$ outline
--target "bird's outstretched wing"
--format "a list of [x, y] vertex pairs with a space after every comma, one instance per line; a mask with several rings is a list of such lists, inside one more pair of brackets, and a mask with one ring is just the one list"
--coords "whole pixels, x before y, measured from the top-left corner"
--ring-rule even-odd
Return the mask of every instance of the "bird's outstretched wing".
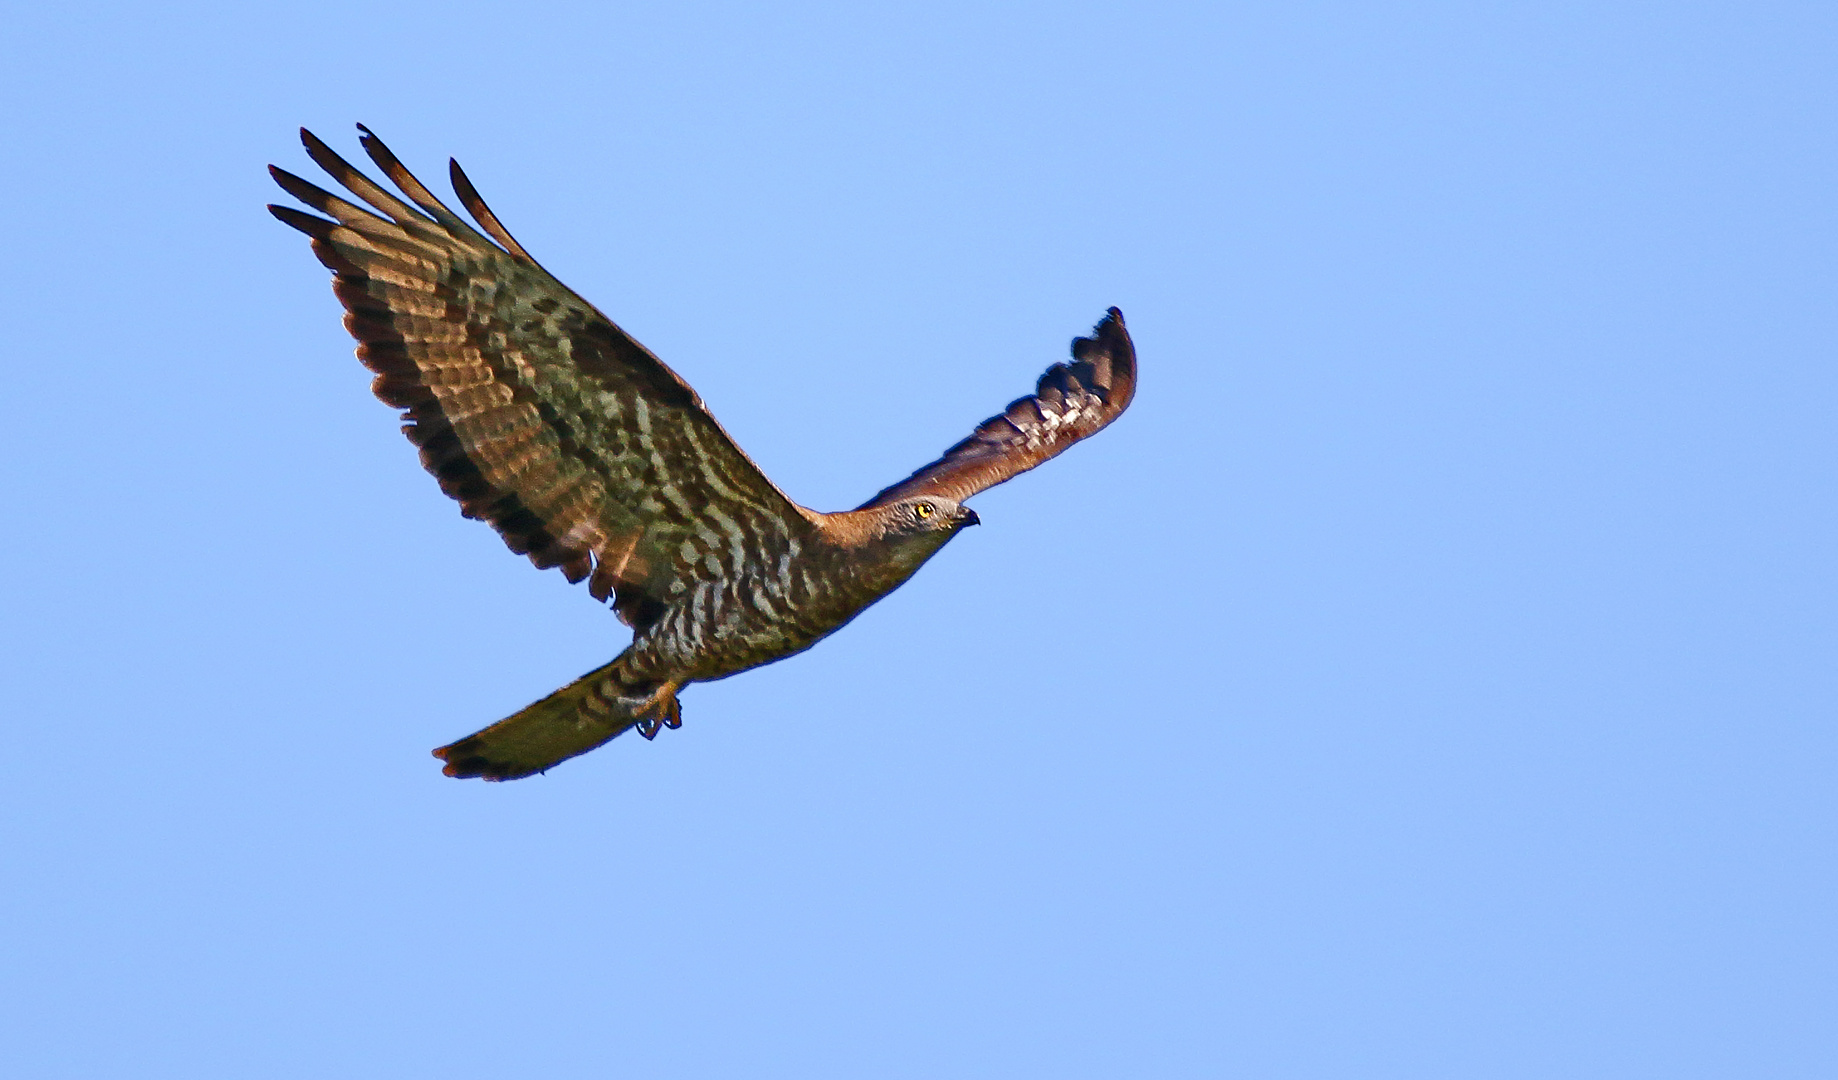
[[598, 599], [612, 596], [623, 620], [642, 628], [694, 581], [730, 577], [745, 563], [783, 554], [811, 527], [811, 518], [772, 484], [723, 431], [688, 385], [644, 347], [539, 266], [499, 223], [454, 161], [450, 175], [461, 201], [490, 239], [443, 205], [368, 130], [361, 127], [363, 148], [413, 206], [376, 184], [303, 128], [302, 139], [312, 160], [371, 209], [351, 203], [277, 167], [269, 170], [282, 188], [326, 217], [270, 205], [276, 218], [310, 236], [315, 255], [335, 273], [334, 287], [378, 398], [403, 411], [404, 432], [420, 449], [421, 461], [468, 516], [489, 521], [511, 549], [588, 585]]
[[1128, 407], [1135, 389], [1136, 370], [1133, 347], [1120, 311], [1112, 307], [1090, 336], [1072, 341], [1072, 364], [1053, 364], [1041, 378], [1035, 394], [1012, 402], [1004, 412], [983, 422], [970, 436], [947, 450], [942, 457], [872, 497], [863, 508], [928, 494], [960, 501], [1035, 467], [1109, 424]]

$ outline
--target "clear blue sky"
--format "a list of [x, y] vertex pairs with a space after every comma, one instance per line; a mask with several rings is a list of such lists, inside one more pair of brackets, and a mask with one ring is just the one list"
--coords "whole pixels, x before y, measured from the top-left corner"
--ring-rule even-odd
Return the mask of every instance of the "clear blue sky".
[[[9, 484], [0, 640], [9, 766], [0, 793], [0, 1071], [23, 1077], [1829, 1077], [1838, 1074], [1838, 604], [1838, 306], [1838, 7], [1750, 3], [919, 5], [14, 5], [1, 62]], [[823, 510], [853, 506], [1017, 395], [1112, 303], [1126, 311], [1143, 367], [1134, 409], [1101, 437], [975, 502], [984, 523], [839, 636], [794, 660], [686, 694], [683, 730], [618, 742], [539, 779], [500, 786], [443, 779], [428, 753], [612, 656], [626, 634], [585, 592], [531, 568], [441, 496], [374, 399], [306, 242], [266, 216], [268, 162], [309, 172], [293, 130], [305, 123], [349, 153], [362, 120], [432, 182], [455, 154], [508, 225], [543, 262], [670, 362], [789, 494]]]

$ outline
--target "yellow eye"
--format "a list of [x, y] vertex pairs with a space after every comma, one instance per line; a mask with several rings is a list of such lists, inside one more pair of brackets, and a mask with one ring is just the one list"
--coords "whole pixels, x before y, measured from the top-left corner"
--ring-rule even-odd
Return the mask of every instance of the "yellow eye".
[[914, 510], [917, 517], [921, 520], [928, 518], [934, 512], [934, 508], [932, 504], [926, 502], [922, 502], [915, 505]]

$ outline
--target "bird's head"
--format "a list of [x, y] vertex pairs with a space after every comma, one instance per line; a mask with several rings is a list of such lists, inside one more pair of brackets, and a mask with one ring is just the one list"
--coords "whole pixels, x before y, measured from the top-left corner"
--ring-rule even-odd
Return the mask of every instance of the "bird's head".
[[949, 498], [928, 495], [899, 500], [874, 509], [875, 539], [889, 549], [894, 562], [912, 569], [927, 559], [963, 528], [980, 523], [974, 511]]
[[883, 508], [886, 533], [890, 538], [897, 534], [907, 536], [927, 536], [940, 535], [948, 537], [964, 527], [979, 524], [979, 518], [974, 511], [950, 499], [938, 496], [926, 496], [900, 500]]

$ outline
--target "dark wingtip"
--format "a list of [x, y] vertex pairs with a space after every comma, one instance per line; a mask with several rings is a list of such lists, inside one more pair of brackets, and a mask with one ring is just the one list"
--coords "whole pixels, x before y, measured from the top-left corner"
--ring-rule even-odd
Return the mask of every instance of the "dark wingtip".
[[303, 233], [316, 239], [324, 238], [328, 232], [336, 226], [334, 222], [305, 213], [291, 207], [274, 204], [267, 204], [268, 211], [281, 222]]
[[467, 205], [468, 210], [478, 217], [477, 211], [472, 210], [472, 203], [483, 203], [456, 157], [449, 157], [449, 181], [456, 192], [460, 195], [462, 203]]
[[304, 127], [300, 128], [301, 141], [311, 157], [324, 168], [328, 160], [339, 161], [338, 155], [327, 144], [308, 129]]
[[1136, 362], [1133, 342], [1125, 325], [1120, 309], [1113, 306], [1094, 328], [1091, 336], [1074, 339], [1071, 352], [1075, 360], [1095, 365], [1094, 372], [1095, 389], [1100, 389], [1115, 416], [1125, 410], [1135, 394]]
[[1133, 346], [1120, 309], [1113, 306], [1108, 309], [1104, 318], [1098, 322], [1089, 336], [1073, 339], [1071, 355], [1080, 360], [1090, 359], [1095, 352], [1101, 351], [1110, 355], [1116, 361], [1133, 365]]
[[268, 170], [272, 179], [284, 190], [315, 209], [326, 211], [330, 200], [329, 193], [289, 171], [270, 164]]

